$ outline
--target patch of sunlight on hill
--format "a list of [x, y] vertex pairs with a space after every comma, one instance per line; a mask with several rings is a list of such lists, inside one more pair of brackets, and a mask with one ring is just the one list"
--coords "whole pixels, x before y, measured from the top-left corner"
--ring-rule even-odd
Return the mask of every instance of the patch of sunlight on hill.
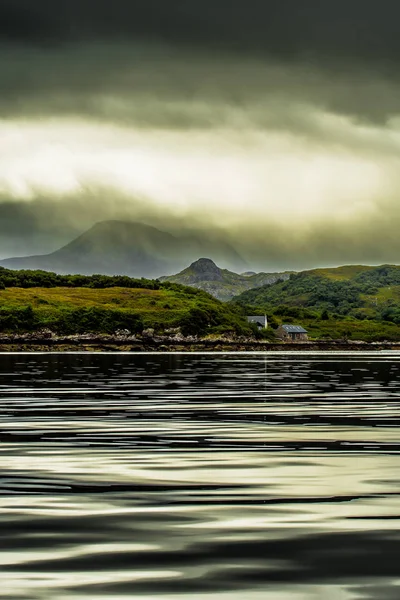
[[0, 291], [0, 309], [12, 310], [31, 306], [42, 319], [49, 319], [64, 310], [91, 308], [97, 308], [105, 310], [117, 310], [128, 313], [133, 311], [142, 317], [145, 326], [155, 326], [173, 324], [180, 319], [183, 313], [195, 305], [195, 299], [179, 297], [178, 293], [168, 290], [131, 289], [118, 287], [103, 289], [77, 288], [60, 288], [10, 288]]
[[377, 299], [376, 300], [378, 303], [385, 302], [389, 300], [393, 300], [397, 302], [400, 301], [400, 286], [390, 286], [384, 287], [379, 289], [377, 293], [370, 297]]
[[136, 289], [122, 288], [117, 287], [102, 289], [57, 287], [55, 288], [8, 288], [0, 292], [0, 307], [6, 306], [18, 306], [30, 304], [34, 307], [43, 307], [47, 305], [55, 307], [62, 307], [66, 305], [76, 307], [87, 307], [100, 305], [104, 307], [134, 309], [140, 308], [144, 310], [152, 308], [154, 303], [162, 301], [171, 300], [169, 293], [163, 290]]
[[349, 265], [333, 268], [327, 268], [315, 269], [307, 272], [310, 274], [322, 276], [328, 278], [332, 280], [348, 280], [353, 278], [363, 272], [368, 271], [375, 268], [370, 266], [356, 265]]

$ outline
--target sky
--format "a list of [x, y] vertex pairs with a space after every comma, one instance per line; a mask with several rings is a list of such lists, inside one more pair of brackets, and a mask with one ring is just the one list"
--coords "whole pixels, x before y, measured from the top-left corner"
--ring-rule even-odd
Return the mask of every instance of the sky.
[[397, 0], [230, 0], [61, 0], [0, 0], [0, 257], [53, 251], [98, 221], [113, 218], [141, 221], [168, 231], [201, 229], [234, 242], [253, 270], [299, 269], [346, 264], [398, 263], [400, 255], [400, 69], [399, 4]]

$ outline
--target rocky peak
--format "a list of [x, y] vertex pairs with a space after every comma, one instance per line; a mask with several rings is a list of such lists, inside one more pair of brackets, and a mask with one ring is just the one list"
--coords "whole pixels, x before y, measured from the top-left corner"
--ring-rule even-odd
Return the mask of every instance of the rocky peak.
[[200, 258], [200, 259], [191, 264], [189, 268], [194, 274], [194, 282], [201, 281], [221, 281], [223, 278], [221, 270], [211, 259], [205, 258]]

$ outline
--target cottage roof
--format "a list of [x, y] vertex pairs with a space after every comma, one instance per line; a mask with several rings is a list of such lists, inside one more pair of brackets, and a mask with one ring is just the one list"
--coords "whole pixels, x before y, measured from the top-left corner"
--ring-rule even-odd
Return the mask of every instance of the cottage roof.
[[307, 333], [307, 332], [303, 327], [296, 325], [291, 325], [285, 324], [281, 327], [288, 333]]
[[265, 327], [266, 321], [266, 320], [265, 316], [247, 316], [247, 321], [250, 323], [257, 323]]

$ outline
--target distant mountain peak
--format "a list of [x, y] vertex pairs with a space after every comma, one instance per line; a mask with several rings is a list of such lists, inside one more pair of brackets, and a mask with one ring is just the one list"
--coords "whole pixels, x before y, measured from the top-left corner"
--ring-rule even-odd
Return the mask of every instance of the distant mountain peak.
[[222, 281], [223, 277], [221, 269], [209, 258], [200, 258], [191, 264], [188, 270], [193, 273], [192, 278], [193, 283], [197, 283], [203, 281]]
[[206, 267], [212, 268], [219, 269], [213, 260], [209, 258], [199, 258], [199, 259], [193, 262], [190, 266], [194, 268], [203, 268], [203, 266], [208, 266]]
[[270, 285], [278, 281], [289, 279], [289, 273], [265, 273], [240, 275], [226, 269], [220, 269], [210, 258], [200, 258], [194, 262], [188, 267], [175, 275], [161, 277], [161, 281], [169, 281], [202, 289], [213, 295], [219, 299], [225, 301], [246, 290], [268, 284]]
[[223, 277], [221, 269], [209, 258], [201, 258], [189, 265], [189, 270], [195, 273], [193, 280], [193, 282], [206, 281], [221, 281]]

